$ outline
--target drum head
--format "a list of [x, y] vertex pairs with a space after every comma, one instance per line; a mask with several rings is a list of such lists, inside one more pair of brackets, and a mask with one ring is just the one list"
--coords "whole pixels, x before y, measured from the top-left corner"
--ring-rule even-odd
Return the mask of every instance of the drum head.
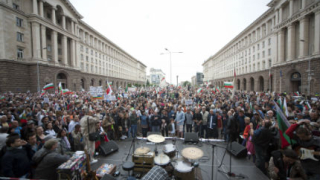
[[175, 170], [181, 173], [186, 173], [191, 172], [193, 168], [190, 163], [187, 163], [183, 161], [178, 161], [176, 165], [175, 166]]
[[164, 147], [164, 151], [165, 153], [169, 153], [175, 151], [176, 150], [174, 145], [172, 144], [166, 144]]
[[163, 165], [167, 165], [170, 161], [170, 159], [167, 155], [160, 153], [162, 154], [160, 154], [154, 158], [154, 163], [161, 166]]
[[134, 153], [136, 155], [143, 155], [148, 153], [149, 151], [150, 153], [150, 148], [146, 147], [139, 147], [141, 148], [137, 148]]

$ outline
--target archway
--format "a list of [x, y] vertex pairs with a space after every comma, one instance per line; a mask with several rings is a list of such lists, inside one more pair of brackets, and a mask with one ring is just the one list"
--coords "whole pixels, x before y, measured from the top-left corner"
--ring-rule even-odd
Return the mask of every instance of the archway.
[[64, 89], [68, 88], [67, 79], [67, 77], [65, 73], [58, 73], [57, 76], [57, 83], [59, 84], [61, 81], [61, 85], [63, 89]]
[[259, 89], [258, 87], [259, 91], [262, 91], [260, 92], [264, 91], [264, 79], [261, 75], [259, 78]]
[[99, 86], [102, 86], [102, 80], [99, 80]]
[[240, 90], [240, 79], [238, 79], [237, 82], [237, 89]]
[[250, 79], [250, 83], [251, 87], [250, 90], [253, 91], [254, 91], [254, 78], [252, 76]]
[[291, 79], [290, 77], [291, 85], [291, 91], [294, 92], [298, 91], [301, 92], [301, 74], [299, 72], [295, 72], [291, 74]]
[[90, 85], [93, 86], [94, 86], [94, 79], [91, 79], [91, 81]]
[[247, 83], [245, 77], [243, 80], [243, 90], [246, 90], [246, 85]]
[[85, 79], [81, 79], [81, 88], [84, 89], [85, 89]]

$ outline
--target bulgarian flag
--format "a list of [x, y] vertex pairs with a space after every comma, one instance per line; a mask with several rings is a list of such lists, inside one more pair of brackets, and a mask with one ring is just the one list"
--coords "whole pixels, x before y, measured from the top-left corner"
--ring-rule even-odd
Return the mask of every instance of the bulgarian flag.
[[224, 87], [227, 88], [234, 88], [233, 83], [234, 82], [224, 82]]
[[283, 149], [290, 145], [290, 137], [285, 134], [285, 132], [288, 128], [290, 125], [290, 124], [280, 108], [277, 104], [277, 103], [274, 102], [276, 109], [277, 119], [279, 130], [280, 137], [281, 143], [281, 148]]
[[216, 90], [216, 92], [220, 93], [219, 87], [217, 87]]
[[62, 94], [63, 92], [62, 93], [62, 88], [61, 81], [60, 83], [59, 81], [58, 90], [59, 88], [58, 93]]
[[62, 91], [61, 91], [63, 95], [68, 94], [72, 94], [74, 93], [67, 89], [62, 89]]
[[199, 88], [197, 91], [197, 93], [201, 93], [203, 91], [202, 88]]
[[212, 92], [214, 94], [216, 94], [215, 89], [213, 89]]
[[112, 91], [112, 89], [109, 83], [107, 83], [107, 87], [106, 92], [107, 95], [111, 95]]
[[41, 98], [45, 93], [47, 91], [43, 90], [42, 90], [40, 96]]
[[44, 92], [45, 91], [49, 89], [53, 89], [54, 88], [54, 84], [52, 83], [50, 83], [46, 85], [43, 87]]

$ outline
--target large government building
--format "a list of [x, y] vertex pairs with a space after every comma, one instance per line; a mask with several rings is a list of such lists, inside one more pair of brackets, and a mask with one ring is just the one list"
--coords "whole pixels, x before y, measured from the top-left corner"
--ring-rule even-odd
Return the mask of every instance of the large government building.
[[272, 0], [268, 5], [270, 8], [250, 25], [219, 51], [203, 63], [204, 81], [210, 81], [217, 86], [223, 86], [223, 81], [233, 81], [234, 73], [236, 73], [235, 86], [236, 90], [259, 91], [294, 92], [297, 91], [308, 94], [320, 93], [320, 0]]
[[81, 15], [68, 0], [0, 0], [0, 92], [12, 91], [17, 92], [36, 91], [49, 83], [54, 83], [55, 87], [60, 81], [63, 87], [74, 91], [78, 91], [83, 89], [88, 90], [90, 86], [105, 86], [107, 81], [112, 82], [115, 89], [120, 86], [124, 87], [128, 84], [145, 84], [146, 80], [146, 65], [133, 57], [83, 21]]

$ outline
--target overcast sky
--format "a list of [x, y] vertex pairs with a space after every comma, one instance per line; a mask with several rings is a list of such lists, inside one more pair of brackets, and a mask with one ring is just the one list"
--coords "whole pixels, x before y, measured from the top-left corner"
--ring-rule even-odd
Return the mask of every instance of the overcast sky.
[[147, 66], [147, 76], [150, 68], [162, 69], [166, 75], [167, 82], [170, 82], [170, 62], [168, 54], [160, 55], [162, 53], [166, 53], [165, 48], [173, 52], [184, 52], [181, 54], [172, 54], [172, 81], [175, 85], [177, 74], [179, 77], [179, 82], [187, 80], [191, 82], [191, 77], [198, 72], [203, 72], [202, 63], [213, 55], [267, 10], [267, 4], [272, 0], [69, 0], [83, 17], [84, 21], [109, 39], [135, 58], [143, 63]]

